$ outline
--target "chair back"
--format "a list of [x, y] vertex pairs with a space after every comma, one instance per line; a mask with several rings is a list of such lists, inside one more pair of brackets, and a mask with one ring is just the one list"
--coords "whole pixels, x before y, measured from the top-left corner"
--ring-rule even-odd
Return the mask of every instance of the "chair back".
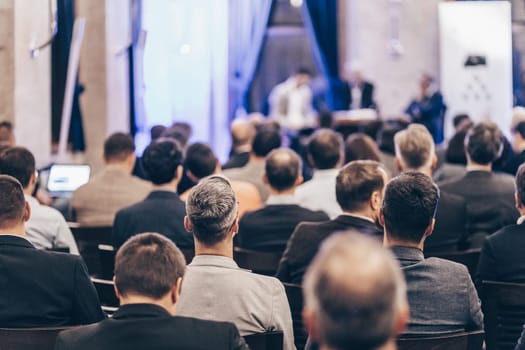
[[283, 332], [279, 331], [274, 332], [270, 332], [254, 334], [244, 336], [245, 341], [251, 350], [283, 350]]
[[436, 252], [425, 254], [426, 257], [435, 257], [444, 259], [448, 260], [462, 264], [466, 266], [469, 272], [472, 277], [475, 275], [480, 255], [480, 249], [470, 249], [470, 250], [455, 252]]
[[398, 350], [482, 350], [484, 334], [484, 331], [475, 331], [473, 332], [465, 332], [450, 334], [445, 334], [429, 336], [413, 336], [415, 337], [407, 336], [401, 336], [397, 341], [397, 346]]
[[68, 223], [77, 244], [80, 254], [83, 258], [87, 266], [89, 274], [93, 276], [99, 276], [101, 267], [99, 256], [98, 247], [99, 244], [110, 244], [111, 239], [112, 227], [108, 226], [82, 226], [75, 223]]
[[284, 285], [290, 307], [292, 318], [295, 343], [297, 350], [304, 349], [308, 335], [305, 330], [303, 324], [302, 314], [303, 306], [303, 298], [302, 287], [299, 285], [284, 283]]
[[256, 273], [270, 276], [274, 276], [277, 271], [282, 254], [281, 252], [277, 253], [269, 252], [264, 252], [249, 250], [237, 247], [235, 247], [234, 252], [234, 259], [241, 268], [247, 269], [251, 270]]
[[525, 284], [484, 281], [482, 283], [481, 295], [485, 326], [487, 350], [504, 349], [514, 349], [525, 322]]
[[0, 328], [0, 350], [53, 350], [55, 345], [56, 338], [59, 332], [70, 328], [72, 327], [53, 327], [49, 328], [24, 328], [20, 329]]
[[108, 280], [112, 280], [114, 274], [115, 256], [116, 252], [113, 246], [106, 244], [99, 244], [98, 247], [100, 265], [99, 276], [100, 278]]
[[106, 280], [94, 278], [91, 278], [97, 292], [103, 310], [110, 314], [112, 314], [119, 306], [119, 300], [116, 295], [114, 288], [114, 284], [112, 280]]

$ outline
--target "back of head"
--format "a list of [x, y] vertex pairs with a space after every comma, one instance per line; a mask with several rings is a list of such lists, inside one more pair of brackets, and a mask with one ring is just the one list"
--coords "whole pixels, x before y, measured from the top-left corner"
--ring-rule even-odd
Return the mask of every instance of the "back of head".
[[522, 164], [518, 169], [515, 178], [515, 184], [517, 197], [518, 205], [523, 207], [519, 209], [525, 209], [525, 164]]
[[165, 296], [176, 284], [179, 278], [182, 278], [185, 272], [186, 263], [183, 255], [173, 242], [163, 236], [156, 233], [142, 233], [131, 238], [118, 250], [115, 260], [115, 283], [119, 293], [123, 296], [142, 296], [157, 300]]
[[285, 148], [274, 149], [267, 157], [265, 165], [265, 172], [268, 182], [271, 187], [279, 192], [290, 189], [294, 186], [302, 171], [302, 162], [299, 156], [292, 150]]
[[400, 242], [411, 243], [418, 244], [422, 239], [426, 230], [432, 222], [436, 211], [440, 195], [438, 187], [428, 176], [418, 172], [405, 172], [394, 178], [387, 184], [383, 201], [382, 211], [384, 219], [384, 224], [388, 237]]
[[191, 127], [186, 123], [174, 123], [171, 127], [167, 128], [161, 135], [161, 137], [173, 139], [179, 143], [182, 148], [185, 148], [191, 136]]
[[308, 154], [313, 164], [314, 168], [322, 170], [323, 169], [331, 169], [337, 167], [340, 161], [342, 153], [343, 143], [342, 137], [335, 131], [328, 129], [320, 129], [313, 134], [308, 144]]
[[525, 140], [525, 121], [517, 124], [512, 130], [515, 134], [519, 134], [522, 139]]
[[455, 129], [456, 129], [465, 125], [468, 123], [471, 123], [471, 120], [468, 114], [457, 114], [453, 119], [453, 125]]
[[233, 146], [236, 147], [247, 145], [251, 146], [256, 132], [254, 125], [247, 120], [237, 119], [232, 122], [231, 127], [231, 133]]
[[155, 126], [151, 127], [150, 132], [151, 141], [154, 141], [160, 138], [163, 132], [167, 129], [166, 126], [162, 125], [153, 125]]
[[369, 136], [365, 134], [361, 133], [357, 133], [349, 135], [345, 142], [345, 163], [347, 163], [356, 160], [367, 160], [380, 161], [381, 159], [379, 150], [374, 140]]
[[21, 147], [13, 147], [5, 150], [0, 154], [0, 174], [12, 176], [19, 181], [23, 188], [25, 188], [29, 185], [31, 177], [32, 177], [36, 170], [35, 161], [33, 154], [25, 148]]
[[188, 220], [191, 225], [194, 236], [200, 243], [206, 246], [212, 246], [226, 239], [231, 229], [237, 218], [237, 200], [232, 188], [228, 180], [221, 176], [212, 176], [202, 180], [195, 186], [191, 190], [186, 202], [186, 211]]
[[461, 129], [455, 133], [449, 141], [445, 155], [445, 159], [447, 163], [462, 165], [466, 165], [467, 163], [465, 148], [465, 139], [468, 131], [468, 127], [464, 129]]
[[524, 122], [525, 122], [525, 107], [519, 106], [517, 106], [513, 108], [511, 124], [511, 130], [515, 128], [519, 123]]
[[12, 122], [7, 121], [3, 121], [1, 122], [0, 123], [0, 146], [7, 146], [12, 147], [15, 145], [15, 141]]
[[128, 134], [119, 132], [113, 134], [107, 138], [104, 144], [104, 157], [107, 162], [122, 162], [126, 161], [130, 154], [132, 154], [135, 150], [135, 145], [132, 136]]
[[422, 169], [430, 169], [435, 152], [435, 144], [432, 136], [425, 126], [418, 124], [412, 124], [407, 129], [397, 132], [394, 138], [396, 156], [402, 164], [403, 170], [413, 170], [418, 171]]
[[194, 143], [187, 148], [185, 162], [186, 167], [197, 179], [201, 179], [214, 174], [217, 167], [217, 163], [218, 161], [214, 154], [212, 150], [208, 145], [201, 143]]
[[170, 183], [177, 175], [177, 170], [182, 162], [182, 150], [178, 142], [172, 139], [160, 138], [149, 145], [144, 151], [142, 158], [142, 165], [150, 181], [156, 185], [160, 185]]
[[343, 211], [359, 211], [367, 206], [373, 193], [377, 191], [383, 192], [386, 180], [386, 173], [381, 164], [375, 161], [365, 160], [359, 160], [351, 162], [343, 167], [339, 172], [336, 179], [336, 198]]
[[[357, 232], [346, 232], [333, 235], [323, 243], [319, 252], [307, 270], [303, 285], [305, 300], [305, 318], [311, 329], [316, 327], [318, 342], [330, 349], [349, 349], [370, 350], [377, 349], [396, 336], [401, 322], [402, 313], [407, 311], [406, 288], [403, 276], [397, 262], [390, 252], [382, 247], [378, 242]], [[315, 324], [307, 321], [310, 316]]]
[[380, 132], [379, 141], [379, 149], [384, 152], [390, 154], [395, 155], [395, 147], [394, 140], [395, 134], [406, 128], [401, 125], [396, 125], [394, 126], [383, 126]]
[[256, 134], [252, 144], [252, 150], [254, 154], [258, 157], [265, 157], [273, 150], [281, 146], [281, 137], [278, 130], [272, 127], [268, 126], [262, 126], [259, 128], [257, 128]]
[[495, 123], [489, 121], [485, 121], [476, 124], [469, 130], [465, 141], [468, 155], [471, 160], [477, 164], [486, 165], [493, 163], [500, 155], [502, 151], [503, 135], [500, 129]]
[[16, 178], [6, 175], [0, 175], [0, 230], [8, 230], [18, 225], [24, 221], [25, 209], [25, 199], [22, 186]]

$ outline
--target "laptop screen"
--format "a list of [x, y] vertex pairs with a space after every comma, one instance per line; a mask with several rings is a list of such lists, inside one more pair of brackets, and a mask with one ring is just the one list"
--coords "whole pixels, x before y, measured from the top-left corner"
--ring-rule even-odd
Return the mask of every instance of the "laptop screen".
[[47, 188], [49, 192], [72, 192], [82, 185], [89, 181], [90, 173], [90, 165], [65, 165], [52, 165], [49, 174]]

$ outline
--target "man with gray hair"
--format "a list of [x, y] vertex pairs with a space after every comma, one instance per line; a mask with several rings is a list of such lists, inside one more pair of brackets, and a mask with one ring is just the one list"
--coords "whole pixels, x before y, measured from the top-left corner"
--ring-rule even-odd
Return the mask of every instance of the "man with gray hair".
[[184, 222], [186, 230], [194, 235], [196, 256], [188, 267], [177, 310], [179, 315], [217, 321], [230, 321], [235, 323], [242, 335], [272, 331], [282, 331], [284, 335], [284, 350], [295, 349], [291, 314], [283, 285], [275, 278], [256, 274], [240, 269], [233, 259], [233, 239], [238, 230], [237, 200], [228, 180], [221, 176], [213, 176], [202, 180], [191, 191], [186, 202], [186, 215]]
[[392, 254], [383, 248], [379, 242], [356, 232], [349, 231], [332, 236], [323, 243], [319, 252], [307, 271], [303, 285], [305, 304], [303, 312], [304, 323], [310, 335], [310, 340], [317, 343], [323, 349], [355, 349], [366, 350], [395, 349], [395, 340], [397, 335], [403, 332], [408, 321], [409, 315], [405, 281], [399, 266]]
[[[442, 192], [436, 214], [436, 224], [432, 235], [427, 238], [425, 244], [425, 252], [432, 252], [457, 251], [465, 248], [466, 240], [466, 201], [461, 197], [450, 193]], [[412, 124], [407, 129], [397, 132], [394, 137], [396, 161], [397, 166], [400, 172], [413, 171], [419, 172], [431, 177], [432, 173], [436, 166], [437, 160], [434, 141], [432, 136], [426, 127], [420, 124]]]

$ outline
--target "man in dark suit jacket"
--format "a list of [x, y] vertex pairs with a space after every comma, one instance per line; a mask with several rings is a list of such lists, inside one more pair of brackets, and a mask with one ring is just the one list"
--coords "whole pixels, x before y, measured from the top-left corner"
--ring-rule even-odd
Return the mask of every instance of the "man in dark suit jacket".
[[145, 349], [230, 349], [234, 350], [248, 349], [235, 326], [230, 323], [208, 321], [175, 316], [176, 305], [179, 299], [182, 280], [185, 270], [185, 260], [179, 249], [169, 240], [159, 234], [148, 233], [135, 236], [125, 243], [117, 254], [115, 264], [115, 290], [121, 305], [111, 318], [95, 324], [61, 332], [57, 339], [55, 349], [60, 350], [72, 349], [76, 350], [91, 349], [107, 350], [114, 349], [140, 350]]
[[161, 139], [149, 145], [143, 153], [143, 166], [154, 186], [153, 191], [142, 201], [117, 212], [113, 226], [112, 239], [114, 247], [118, 249], [127, 239], [136, 234], [146, 232], [157, 232], [164, 235], [170, 239], [180, 248], [193, 248], [193, 238], [184, 229], [183, 220], [185, 213], [185, 204], [177, 195], [176, 190], [182, 174], [182, 150], [176, 141], [169, 139]]
[[229, 160], [222, 166], [222, 170], [234, 168], [239, 168], [245, 166], [249, 161], [252, 148], [252, 143], [255, 136], [255, 128], [249, 121], [237, 119], [232, 122], [231, 126], [232, 148]]
[[384, 245], [389, 247], [398, 259], [405, 275], [410, 313], [410, 319], [406, 333], [416, 334], [421, 333], [427, 334], [447, 332], [479, 330], [483, 328], [483, 316], [478, 296], [466, 266], [443, 259], [433, 258], [425, 259], [423, 252], [424, 240], [432, 232], [435, 222], [434, 216], [439, 198], [439, 190], [428, 176], [418, 172], [406, 172], [396, 177], [388, 183], [385, 192], [380, 218], [384, 228]]
[[25, 237], [25, 222], [30, 218], [30, 208], [24, 197], [23, 189], [18, 181], [10, 176], [0, 175], [0, 327], [11, 328], [21, 328], [63, 326], [86, 324], [97, 322], [104, 318], [96, 291], [88, 276], [86, 268], [80, 256], [37, 250]]
[[291, 283], [300, 284], [306, 269], [316, 254], [322, 241], [336, 232], [352, 229], [381, 240], [383, 235], [381, 229], [376, 222], [378, 218], [384, 187], [387, 181], [387, 174], [379, 163], [372, 161], [353, 161], [341, 169], [336, 179], [336, 196], [339, 204], [343, 210], [343, 214], [330, 221], [319, 223], [303, 223], [297, 226], [290, 239], [279, 265], [277, 276], [281, 281]]
[[340, 85], [339, 89], [335, 88], [340, 94], [339, 98], [340, 106], [338, 104], [337, 108], [347, 110], [354, 109], [377, 108], [374, 98], [374, 85], [370, 82], [363, 79], [361, 68], [354, 64], [352, 67], [346, 67], [346, 77], [347, 81], [342, 81]]
[[518, 213], [515, 207], [514, 192], [514, 178], [507, 174], [492, 173], [492, 164], [499, 156], [501, 152], [503, 135], [497, 125], [492, 122], [480, 122], [468, 131], [466, 142], [467, 164], [467, 174], [461, 178], [444, 183], [440, 187], [442, 191], [455, 194], [463, 197], [467, 205], [467, 244], [472, 248], [481, 247], [485, 237], [508, 225], [515, 223], [518, 217]]
[[281, 148], [273, 151], [267, 156], [263, 178], [270, 188], [270, 195], [264, 208], [246, 214], [240, 219], [238, 241], [240, 246], [248, 249], [269, 251], [283, 253], [286, 244], [298, 223], [305, 221], [326, 221], [330, 219], [323, 211], [314, 211], [301, 207], [294, 197], [295, 188], [302, 183], [303, 179], [301, 174], [302, 164], [301, 158], [293, 151], [289, 149]]
[[505, 227], [493, 234], [487, 237], [482, 248], [476, 276], [476, 282], [478, 287], [483, 280], [525, 283], [525, 256], [521, 248], [525, 246], [525, 226], [523, 223], [525, 220], [525, 166], [521, 165], [516, 175], [516, 206], [521, 215], [516, 224]]

